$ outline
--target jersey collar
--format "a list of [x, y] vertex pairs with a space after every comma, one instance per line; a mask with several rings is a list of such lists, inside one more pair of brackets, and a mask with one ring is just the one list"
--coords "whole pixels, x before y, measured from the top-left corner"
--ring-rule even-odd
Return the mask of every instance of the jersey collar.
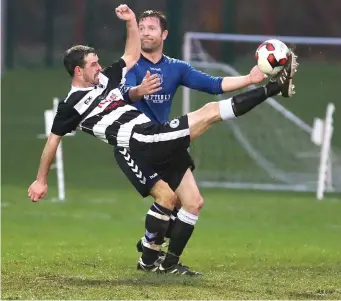
[[162, 55], [161, 59], [157, 62], [155, 63], [151, 61], [147, 58], [141, 53], [141, 59], [142, 59], [154, 65], [156, 65], [162, 62], [164, 61], [162, 60], [164, 60], [166, 56], [163, 54]]
[[72, 85], [71, 88], [71, 90], [77, 91], [75, 90], [80, 91], [88, 91], [93, 89], [96, 87], [89, 87], [85, 88], [77, 87]]

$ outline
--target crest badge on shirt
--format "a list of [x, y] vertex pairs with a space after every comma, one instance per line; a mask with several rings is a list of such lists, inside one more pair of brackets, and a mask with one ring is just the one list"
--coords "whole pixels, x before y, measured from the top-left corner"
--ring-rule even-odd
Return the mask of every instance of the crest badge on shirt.
[[169, 122], [169, 126], [174, 129], [178, 127], [180, 123], [179, 119], [174, 119]]
[[151, 75], [155, 74], [159, 77], [160, 83], [161, 85], [163, 82], [163, 75], [161, 71], [155, 71], [157, 72], [153, 71], [152, 70]]

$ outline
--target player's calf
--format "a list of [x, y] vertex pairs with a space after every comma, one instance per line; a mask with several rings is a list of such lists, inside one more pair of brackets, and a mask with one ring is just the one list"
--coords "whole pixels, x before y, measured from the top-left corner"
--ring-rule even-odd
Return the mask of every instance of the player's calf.
[[[170, 216], [170, 218], [168, 226], [163, 243], [162, 244], [162, 248], [164, 248], [168, 247], [171, 233], [174, 226], [177, 215], [179, 210], [176, 208], [175, 207]], [[143, 241], [144, 237], [143, 237], [137, 241], [136, 246], [136, 251], [142, 253], [143, 251]], [[159, 253], [159, 256], [157, 260], [157, 263], [160, 263], [164, 261], [166, 253], [165, 252], [161, 250]]]
[[170, 234], [170, 240], [168, 250], [165, 259], [162, 264], [164, 268], [169, 268], [179, 263], [180, 256], [181, 256], [183, 251], [187, 244], [194, 230], [195, 225], [198, 220], [198, 216], [191, 213], [187, 211], [183, 208], [181, 208], [177, 215], [174, 225]]
[[143, 246], [142, 253], [141, 261], [145, 266], [149, 266], [153, 265], [158, 258], [165, 235], [168, 228], [170, 217], [175, 205], [176, 200], [176, 196], [174, 192], [169, 188], [168, 184], [161, 180], [154, 185], [151, 191], [151, 195], [154, 197], [155, 201], [152, 205], [147, 213], [145, 223], [145, 235], [142, 241]]
[[[169, 246], [168, 245], [171, 233], [175, 223], [179, 210], [176, 208], [175, 207], [170, 217], [170, 221], [169, 224], [165, 237], [165, 241], [163, 245], [163, 247]], [[181, 206], [180, 207], [181, 209]]]

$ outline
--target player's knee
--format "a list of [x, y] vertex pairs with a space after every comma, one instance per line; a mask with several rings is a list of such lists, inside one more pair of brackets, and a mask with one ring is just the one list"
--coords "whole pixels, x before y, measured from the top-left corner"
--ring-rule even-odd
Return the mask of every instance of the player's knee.
[[203, 208], [204, 202], [204, 198], [200, 195], [199, 194], [198, 200], [197, 204], [198, 202], [198, 210], [201, 210]]
[[203, 111], [206, 117], [206, 118], [211, 119], [211, 116], [215, 116], [219, 110], [219, 103], [217, 102], [208, 102], [210, 103], [206, 103], [202, 108]]
[[202, 108], [195, 112], [197, 112], [198, 113], [196, 121], [202, 126], [211, 124], [216, 121], [219, 120], [220, 117], [219, 104], [218, 102], [212, 102], [205, 104]]
[[199, 194], [195, 197], [195, 200], [194, 205], [196, 211], [197, 209], [198, 213], [202, 208], [204, 204], [204, 200], [202, 196]]
[[165, 181], [159, 180], [154, 186], [151, 191], [151, 194], [154, 198], [156, 203], [160, 204], [162, 206], [167, 208], [171, 210], [175, 207], [177, 201], [177, 197], [175, 193], [169, 186]]
[[202, 207], [203, 207], [204, 201], [203, 197], [199, 194], [195, 195], [197, 196], [192, 196], [190, 201], [186, 202], [184, 202], [183, 206], [185, 209], [187, 211], [195, 215], [199, 215], [199, 213]]

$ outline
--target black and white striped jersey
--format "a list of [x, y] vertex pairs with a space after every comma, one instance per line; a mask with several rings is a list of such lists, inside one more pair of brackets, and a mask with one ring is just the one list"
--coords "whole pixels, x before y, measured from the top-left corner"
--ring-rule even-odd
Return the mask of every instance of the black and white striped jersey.
[[125, 61], [122, 58], [99, 74], [99, 85], [88, 88], [82, 88], [72, 87], [65, 100], [59, 103], [58, 109], [53, 124], [51, 131], [54, 134], [62, 136], [79, 128], [81, 130], [97, 137], [107, 143], [123, 147], [129, 147], [129, 140], [134, 126], [140, 124], [150, 122], [149, 118], [134, 107], [124, 101], [118, 86], [124, 77], [126, 69]]

